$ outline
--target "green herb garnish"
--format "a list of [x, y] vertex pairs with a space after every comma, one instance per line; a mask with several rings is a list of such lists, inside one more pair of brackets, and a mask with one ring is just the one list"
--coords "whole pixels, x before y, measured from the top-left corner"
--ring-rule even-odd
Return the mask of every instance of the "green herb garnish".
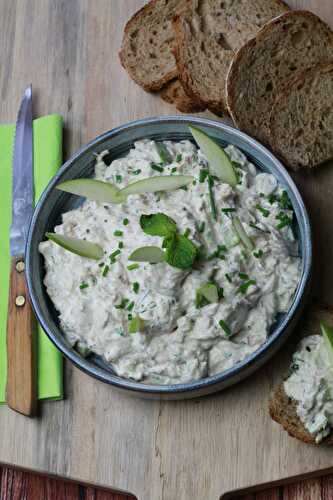
[[167, 164], [172, 162], [172, 158], [166, 146], [161, 142], [156, 142], [156, 146], [160, 159], [163, 164]]
[[139, 264], [135, 263], [131, 264], [127, 266], [127, 270], [131, 271], [134, 270], [138, 269], [140, 267]]
[[217, 220], [217, 215], [215, 199], [213, 190], [214, 182], [213, 178], [210, 174], [208, 177], [208, 182], [209, 196], [211, 212], [214, 219], [215, 220]]
[[134, 282], [133, 285], [133, 289], [134, 293], [138, 294], [136, 293], [138, 293], [140, 288], [140, 284], [138, 282]]
[[124, 218], [123, 221], [123, 225], [127, 226], [129, 223], [129, 219], [128, 218]]
[[277, 220], [280, 220], [279, 224], [275, 227], [279, 230], [283, 228], [292, 224], [292, 218], [290, 217], [286, 214], [282, 212], [280, 212], [276, 217]]
[[133, 171], [132, 174], [135, 175], [139, 175], [141, 173], [141, 169], [136, 169], [138, 170]]
[[279, 201], [280, 207], [284, 209], [292, 210], [293, 208], [292, 204], [286, 191], [283, 191]]
[[184, 235], [187, 239], [189, 235], [190, 235], [191, 231], [189, 228], [188, 228], [187, 228], [184, 233]]
[[232, 283], [232, 279], [230, 275], [231, 274], [225, 273], [225, 276], [229, 283]]
[[121, 249], [123, 249], [124, 245], [124, 244], [121, 240], [118, 244], [118, 248]]
[[246, 294], [246, 293], [248, 289], [251, 285], [255, 285], [256, 283], [256, 281], [252, 279], [241, 284], [238, 289], [237, 292], [242, 294]]
[[240, 278], [244, 280], [248, 280], [249, 278], [249, 276], [245, 273], [241, 273], [240, 271], [239, 276]]
[[165, 255], [165, 259], [168, 264], [174, 267], [185, 269], [192, 267], [193, 263], [197, 256], [197, 248], [186, 236], [175, 233], [165, 239], [165, 246], [166, 250]]
[[163, 167], [153, 163], [153, 164], [150, 165], [153, 170], [160, 172], [160, 173], [164, 171], [164, 168]]
[[177, 172], [177, 167], [174, 167], [171, 169], [171, 173], [173, 173]]
[[222, 213], [226, 214], [234, 212], [236, 212], [236, 209], [234, 208], [222, 208], [221, 211]]
[[89, 287], [88, 283], [84, 282], [82, 282], [79, 287], [81, 290]]
[[271, 205], [278, 200], [277, 196], [275, 194], [271, 194], [267, 196], [268, 201]]
[[110, 269], [109, 265], [105, 265], [102, 272], [102, 276], [105, 277], [106, 277]]
[[198, 231], [201, 233], [203, 233], [205, 229], [205, 222], [203, 221], [199, 224], [198, 229]]
[[132, 301], [133, 302], [130, 302], [126, 308], [128, 311], [132, 311], [135, 305], [136, 304]]
[[114, 236], [118, 237], [122, 237], [123, 235], [123, 231], [117, 230], [115, 230], [113, 234]]
[[120, 253], [121, 255], [121, 251], [118, 249], [116, 250], [109, 255], [109, 258], [112, 263], [115, 263], [116, 259], [116, 258]]
[[120, 303], [120, 304], [115, 305], [114, 307], [117, 309], [125, 309], [128, 303], [129, 303], [129, 299], [125, 298], [123, 298]]
[[266, 209], [259, 204], [256, 204], [256, 209], [260, 211], [261, 212], [263, 216], [267, 218], [269, 216], [270, 212], [270, 211]]
[[254, 257], [258, 258], [258, 259], [262, 257], [263, 256], [263, 252], [260, 248], [258, 251], [254, 251], [253, 253]]
[[221, 319], [219, 322], [219, 325], [224, 331], [227, 335], [228, 337], [232, 335], [231, 329], [230, 328], [225, 321]]
[[122, 175], [118, 174], [116, 174], [115, 179], [117, 183], [123, 182], [122, 181]]
[[143, 231], [147, 234], [152, 236], [156, 236], [165, 237], [177, 231], [177, 227], [175, 221], [166, 215], [162, 213], [155, 213], [157, 214], [143, 215], [140, 218], [140, 225]]
[[270, 233], [270, 231], [266, 229], [263, 229], [258, 226], [254, 223], [253, 222], [249, 222], [249, 226], [252, 227], [252, 228], [265, 233]]
[[209, 173], [208, 169], [201, 169], [199, 175], [199, 182], [201, 183], [205, 182], [206, 178], [208, 177]]
[[182, 154], [177, 154], [176, 158], [176, 162], [181, 162], [182, 160]]

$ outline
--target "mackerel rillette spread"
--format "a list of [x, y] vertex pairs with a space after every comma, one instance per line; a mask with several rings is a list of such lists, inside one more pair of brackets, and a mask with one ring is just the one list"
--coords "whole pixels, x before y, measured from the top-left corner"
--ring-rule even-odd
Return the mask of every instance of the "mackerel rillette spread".
[[[298, 252], [298, 242], [292, 230], [293, 210], [286, 192], [273, 175], [258, 171], [236, 147], [229, 145], [224, 150], [232, 164], [237, 177], [237, 184], [233, 187], [212, 175], [205, 155], [190, 141], [156, 143], [150, 139], [136, 142], [126, 157], [111, 161], [108, 150], [96, 156], [95, 178], [123, 188], [133, 181], [160, 176], [192, 175], [194, 179], [190, 184], [171, 191], [145, 192], [129, 196], [122, 203], [116, 204], [85, 200], [80, 207], [63, 214], [62, 223], [55, 228], [55, 234], [92, 242], [103, 247], [104, 257], [98, 260], [89, 259], [70, 252], [50, 240], [40, 243], [39, 250], [44, 256], [46, 272], [44, 282], [48, 293], [58, 312], [62, 331], [71, 344], [103, 356], [119, 376], [151, 384], [176, 384], [204, 378], [227, 370], [258, 349], [266, 340], [277, 315], [289, 310], [300, 278], [301, 262]], [[181, 249], [166, 262], [134, 262], [128, 258], [144, 247], [171, 251], [177, 243]], [[170, 231], [162, 241], [161, 236], [149, 234], [143, 228], [142, 219], [162, 225], [160, 231]], [[197, 256], [192, 266], [184, 268], [177, 267], [177, 257], [188, 259], [194, 247]]]
[[331, 433], [333, 422], [333, 371], [332, 362], [329, 356], [329, 350], [322, 335], [312, 335], [304, 338], [300, 343], [296, 352], [293, 356], [293, 362], [291, 366], [291, 374], [284, 382], [284, 388], [286, 395], [296, 402], [296, 411], [299, 418], [307, 430], [315, 439], [316, 443], [320, 443], [323, 439]]

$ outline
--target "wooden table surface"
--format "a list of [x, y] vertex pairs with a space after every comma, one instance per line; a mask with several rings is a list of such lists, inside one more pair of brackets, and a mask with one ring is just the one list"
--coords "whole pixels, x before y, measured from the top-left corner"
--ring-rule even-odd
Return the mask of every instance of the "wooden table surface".
[[[121, 71], [112, 44], [119, 41], [124, 15], [133, 6], [141, 4], [139, 0], [0, 0], [0, 93], [1, 97], [0, 122], [14, 121], [23, 87], [32, 80], [36, 92], [35, 109], [36, 114], [59, 112], [65, 117], [65, 157], [97, 134], [115, 125], [140, 116], [174, 113], [173, 109], [155, 97], [148, 98]], [[183, 491], [186, 475], [181, 465], [181, 447], [175, 457], [179, 473], [175, 479], [165, 472], [171, 468], [173, 459], [162, 461], [161, 446], [169, 452], [170, 434], [159, 433], [160, 426], [167, 427], [176, 415], [182, 430], [179, 440], [188, 438], [186, 409], [189, 405], [179, 406], [179, 411], [166, 405], [154, 405], [151, 412], [141, 401], [132, 405], [113, 392], [110, 400], [105, 400], [106, 388], [71, 367], [66, 367], [66, 377], [68, 400], [61, 403], [50, 403], [43, 406], [43, 417], [36, 427], [32, 423], [23, 427], [21, 418], [13, 415], [4, 408], [0, 408], [0, 459], [26, 467], [30, 462], [34, 468], [78, 478], [85, 477], [104, 485], [110, 473], [114, 475], [126, 465], [129, 473], [146, 474], [138, 461], [127, 460], [121, 449], [112, 447], [111, 430], [107, 440], [91, 424], [92, 419], [101, 418], [102, 426], [109, 426], [115, 435], [127, 426], [129, 444], [135, 437], [131, 424], [139, 410], [143, 436], [148, 438], [135, 443], [137, 456], [145, 457], [152, 449], [156, 457], [156, 468], [148, 472], [148, 481], [157, 474], [160, 480], [154, 500], [160, 500], [158, 493], [168, 487], [178, 487]], [[132, 497], [117, 495], [74, 484], [2, 468], [0, 499], [52, 500], [65, 499], [127, 500]], [[247, 500], [279, 500], [328, 500], [333, 498], [333, 478], [329, 476], [246, 496]], [[309, 8], [333, 26], [333, 0], [289, 0], [288, 4], [297, 8]], [[306, 201], [316, 199], [318, 206], [314, 216], [325, 221], [324, 188], [319, 192], [311, 189], [309, 182], [303, 191]], [[193, 410], [199, 422], [203, 411], [215, 429], [216, 409], [211, 400], [204, 403], [205, 411], [200, 404]], [[110, 416], [113, 404], [117, 404], [127, 415], [127, 423], [112, 421]], [[323, 276], [321, 294], [333, 303], [332, 281]], [[297, 448], [293, 442], [294, 449], [299, 452], [299, 462], [310, 463], [312, 450], [304, 446]], [[285, 477], [294, 462], [285, 447], [285, 454], [279, 466]], [[328, 244], [321, 246], [322, 259], [328, 262], [331, 257], [332, 237], [327, 235]], [[275, 427], [271, 435], [284, 446], [291, 441]], [[272, 382], [274, 367], [265, 371], [265, 391]], [[118, 453], [116, 462], [111, 469], [110, 461], [101, 461], [108, 454]], [[210, 468], [204, 471], [206, 488], [210, 487]], [[229, 404], [236, 404], [230, 391], [224, 400]], [[193, 500], [197, 500], [195, 484], [189, 484]], [[57, 433], [58, 440], [48, 441], [51, 430]], [[252, 382], [247, 389], [254, 398], [256, 393]], [[260, 411], [256, 415], [261, 423], [264, 415]], [[258, 409], [249, 407], [248, 417]], [[238, 397], [247, 398], [244, 389]], [[18, 442], [9, 436], [21, 436]], [[327, 170], [321, 177], [322, 187]], [[8, 451], [13, 444], [14, 452]], [[140, 500], [146, 500], [142, 494]]]

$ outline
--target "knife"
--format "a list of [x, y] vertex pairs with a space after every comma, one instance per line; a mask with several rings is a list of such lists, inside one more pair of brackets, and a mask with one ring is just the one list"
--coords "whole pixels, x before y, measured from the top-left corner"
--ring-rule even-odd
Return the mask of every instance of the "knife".
[[36, 361], [36, 336], [37, 324], [30, 304], [25, 277], [25, 247], [28, 230], [34, 207], [33, 158], [32, 103], [32, 85], [25, 90], [17, 118], [14, 146], [13, 159], [12, 206], [12, 221], [10, 229], [10, 245], [11, 263], [9, 293], [7, 329], [7, 376], [6, 399], [9, 406], [14, 410], [28, 416], [36, 415], [37, 405]]

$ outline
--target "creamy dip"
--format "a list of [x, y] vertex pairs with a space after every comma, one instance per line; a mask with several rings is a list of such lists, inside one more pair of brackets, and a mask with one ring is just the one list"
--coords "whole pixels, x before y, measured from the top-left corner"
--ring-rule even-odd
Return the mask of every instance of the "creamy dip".
[[[212, 218], [208, 185], [204, 172], [208, 164], [203, 154], [190, 141], [164, 142], [172, 161], [163, 166], [156, 143], [150, 140], [137, 141], [126, 157], [111, 162], [107, 151], [97, 155], [95, 173], [97, 179], [111, 182], [122, 188], [132, 181], [163, 174], [191, 174], [196, 178], [192, 185], [174, 191], [129, 196], [125, 203], [114, 205], [86, 200], [79, 208], [63, 214], [63, 223], [55, 228], [56, 233], [95, 242], [103, 247], [106, 256], [99, 262], [78, 256], [47, 240], [39, 245], [45, 259], [47, 291], [60, 315], [61, 326], [67, 339], [104, 357], [119, 376], [149, 383], [165, 384], [186, 382], [216, 374], [230, 368], [258, 349], [265, 341], [278, 313], [288, 311], [301, 275], [297, 243], [291, 227], [293, 214], [286, 194], [273, 175], [259, 172], [238, 149], [230, 145], [225, 150], [235, 165], [240, 180], [236, 188], [215, 180], [213, 188], [218, 220]], [[195, 268], [182, 270], [163, 263], [154, 264], [142, 263], [132, 267], [128, 257], [136, 248], [148, 245], [161, 246], [161, 238], [144, 234], [138, 221], [142, 214], [152, 214], [160, 212], [174, 219], [181, 234], [186, 233], [191, 241], [207, 255]], [[199, 287], [212, 280], [222, 289], [219, 302], [196, 308], [196, 293]], [[236, 214], [255, 247], [252, 252], [246, 249], [234, 229], [231, 218]], [[129, 334], [129, 320], [136, 314], [144, 321], [144, 331]]]
[[333, 370], [329, 360], [328, 349], [322, 336], [318, 335], [314, 335], [306, 337], [302, 340], [297, 351], [293, 356], [293, 363], [291, 367], [292, 373], [284, 383], [285, 394], [297, 402], [297, 414], [299, 418], [311, 435], [315, 437], [315, 441], [318, 443], [331, 432], [333, 424]]

